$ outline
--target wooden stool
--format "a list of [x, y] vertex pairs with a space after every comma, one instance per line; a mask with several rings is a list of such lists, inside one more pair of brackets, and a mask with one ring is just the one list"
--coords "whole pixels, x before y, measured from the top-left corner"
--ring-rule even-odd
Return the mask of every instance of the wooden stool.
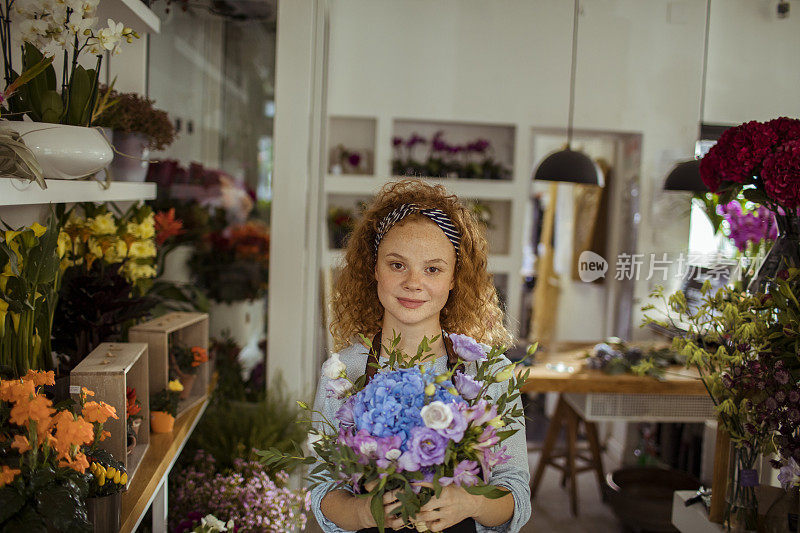
[[[557, 406], [548, 428], [531, 485], [531, 499], [533, 499], [539, 486], [546, 466], [553, 466], [562, 472], [561, 484], [563, 488], [569, 479], [570, 508], [573, 516], [578, 516], [577, 487], [576, 478], [577, 474], [591, 470], [595, 472], [601, 496], [604, 500], [603, 485], [605, 481], [602, 464], [602, 458], [597, 429], [595, 423], [584, 420], [565, 400], [563, 395], [559, 395]], [[555, 445], [563, 425], [566, 431], [566, 450], [556, 450]], [[584, 431], [588, 444], [588, 448], [579, 448], [577, 442], [580, 424], [584, 426]], [[580, 466], [576, 466], [576, 460], [581, 460], [584, 464]]]

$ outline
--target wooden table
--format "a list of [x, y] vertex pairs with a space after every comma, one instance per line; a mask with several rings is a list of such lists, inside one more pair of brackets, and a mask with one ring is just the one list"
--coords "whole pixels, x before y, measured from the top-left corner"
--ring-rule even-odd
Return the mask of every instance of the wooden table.
[[208, 394], [204, 401], [182, 413], [176, 420], [172, 434], [151, 434], [149, 446], [136, 473], [127, 490], [122, 497], [122, 507], [120, 521], [120, 533], [130, 533], [135, 531], [148, 507], [153, 504], [153, 532], [166, 532], [168, 474], [207, 406], [209, 401]]
[[[517, 372], [531, 371], [522, 389], [524, 393], [547, 392], [637, 394], [653, 394], [703, 396], [708, 394], [696, 370], [677, 366], [669, 367], [662, 380], [628, 374], [609, 375], [599, 370], [586, 368], [584, 355], [591, 350], [594, 344], [585, 344], [577, 347], [573, 345], [565, 350], [536, 353], [534, 366], [518, 367]], [[555, 369], [564, 367], [565, 371]], [[571, 367], [572, 372], [565, 370]]]

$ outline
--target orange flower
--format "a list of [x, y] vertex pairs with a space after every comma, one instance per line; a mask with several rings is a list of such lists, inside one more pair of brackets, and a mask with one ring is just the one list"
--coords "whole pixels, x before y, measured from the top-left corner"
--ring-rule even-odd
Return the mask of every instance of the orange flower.
[[81, 453], [76, 453], [74, 459], [69, 457], [69, 456], [62, 458], [58, 465], [61, 467], [68, 467], [80, 473], [84, 473], [89, 466], [89, 464], [85, 454]]
[[2, 470], [0, 473], [0, 488], [13, 481], [16, 475], [21, 473], [21, 469], [14, 469], [10, 468], [6, 465], [3, 465]]
[[62, 411], [58, 414], [65, 413], [65, 415], [57, 416], [55, 423], [56, 428], [55, 437], [57, 441], [55, 448], [63, 458], [68, 456], [72, 445], [78, 446], [91, 443], [94, 438], [94, 427], [91, 423], [87, 422], [81, 417], [74, 419], [71, 413], [66, 411]]
[[84, 399], [89, 396], [94, 396], [95, 394], [94, 392], [90, 390], [85, 387], [81, 387], [81, 395]]
[[180, 220], [175, 218], [175, 209], [171, 207], [168, 211], [156, 213], [154, 217], [156, 234], [156, 239], [158, 246], [162, 246], [169, 238], [176, 236], [184, 232], [183, 227], [183, 222]]
[[55, 411], [51, 407], [52, 401], [42, 396], [35, 395], [33, 398], [26, 400], [20, 399], [11, 410], [9, 420], [13, 423], [22, 426], [27, 424], [29, 420], [38, 422], [41, 421], [48, 421], [50, 417]]
[[103, 430], [98, 439], [101, 443], [103, 441], [107, 438], [111, 436], [111, 434], [109, 431]]
[[14, 441], [11, 445], [12, 448], [16, 448], [20, 454], [24, 454], [27, 451], [32, 449], [28, 440], [27, 437], [20, 435], [15, 435]]
[[114, 419], [118, 419], [115, 408], [104, 402], [98, 402], [92, 401], [85, 404], [82, 410], [83, 417], [87, 422], [104, 424], [108, 418], [113, 417]]
[[54, 371], [36, 371], [29, 369], [28, 373], [20, 379], [24, 381], [33, 381], [34, 385], [38, 387], [44, 385], [55, 385]]
[[10, 380], [4, 381], [0, 380], [0, 400], [11, 402], [16, 402], [22, 399], [29, 400], [31, 395], [35, 394], [35, 385], [32, 381]]
[[208, 357], [207, 352], [204, 348], [196, 346], [191, 348], [191, 350], [194, 359], [191, 364], [192, 367], [197, 367], [204, 363], [208, 361]]

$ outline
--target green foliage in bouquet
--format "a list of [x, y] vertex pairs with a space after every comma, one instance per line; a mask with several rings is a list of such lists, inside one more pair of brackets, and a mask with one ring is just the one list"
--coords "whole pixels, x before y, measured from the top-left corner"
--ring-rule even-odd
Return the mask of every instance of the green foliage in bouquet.
[[0, 236], [0, 316], [0, 373], [12, 377], [22, 376], [30, 369], [53, 369], [53, 363], [50, 350], [51, 326], [60, 274], [57, 244], [59, 232], [55, 216], [52, 212], [45, 227], [38, 223], [14, 230], [4, 224], [5, 230]]

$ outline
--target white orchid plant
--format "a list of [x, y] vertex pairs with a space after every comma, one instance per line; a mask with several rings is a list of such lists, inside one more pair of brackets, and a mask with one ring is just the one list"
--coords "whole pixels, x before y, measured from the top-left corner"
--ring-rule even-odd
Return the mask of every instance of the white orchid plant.
[[[0, 38], [4, 63], [4, 79], [7, 87], [12, 87], [17, 80], [33, 69], [36, 74], [10, 94], [6, 90], [0, 99], [0, 105], [17, 120], [26, 115], [35, 121], [85, 126], [91, 125], [94, 108], [97, 104], [100, 68], [105, 54], [118, 55], [122, 41], [129, 43], [140, 36], [122, 23], [108, 18], [106, 27], [99, 28], [96, 12], [100, 0], [0, 0]], [[12, 63], [12, 46], [22, 46], [22, 75], [15, 72]], [[50, 63], [57, 54], [63, 54], [63, 65], [60, 87], [57, 83], [56, 71]], [[79, 62], [81, 55], [91, 55], [96, 57], [95, 69], [85, 69]], [[12, 17], [17, 34], [12, 36]]]

